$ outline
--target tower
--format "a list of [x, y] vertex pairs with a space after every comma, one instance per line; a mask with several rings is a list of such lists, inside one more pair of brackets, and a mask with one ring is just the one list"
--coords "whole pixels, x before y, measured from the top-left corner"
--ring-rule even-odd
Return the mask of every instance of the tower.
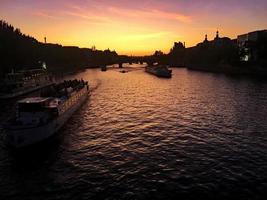
[[208, 37], [206, 33], [204, 42], [208, 42]]
[[216, 31], [216, 35], [215, 39], [219, 39], [219, 31], [218, 30]]
[[44, 37], [44, 41], [46, 44], [46, 39], [48, 38]]

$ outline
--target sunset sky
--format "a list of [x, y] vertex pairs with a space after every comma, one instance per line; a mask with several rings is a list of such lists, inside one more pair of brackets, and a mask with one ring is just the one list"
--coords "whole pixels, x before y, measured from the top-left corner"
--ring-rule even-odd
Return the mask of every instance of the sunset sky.
[[116, 50], [119, 54], [138, 55], [152, 54], [156, 49], [168, 52], [173, 45], [174, 41], [185, 41], [187, 46], [192, 46], [204, 39], [204, 35], [208, 34], [209, 39], [213, 39], [217, 29], [219, 29], [221, 35], [233, 38], [240, 34], [259, 29], [267, 29], [267, 0], [153, 0], [48, 0], [0, 0], [0, 18], [21, 29], [22, 32], [30, 35], [42, 42], [45, 35], [49, 43], [58, 43], [63, 45], [67, 45], [83, 47], [91, 47], [95, 45], [97, 49], [107, 49]]

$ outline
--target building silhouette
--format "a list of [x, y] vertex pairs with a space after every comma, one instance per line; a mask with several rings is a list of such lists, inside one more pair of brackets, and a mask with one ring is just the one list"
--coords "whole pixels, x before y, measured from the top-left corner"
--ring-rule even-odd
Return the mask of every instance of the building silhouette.
[[267, 48], [267, 30], [260, 30], [258, 31], [250, 32], [245, 34], [239, 35], [237, 38], [237, 42], [239, 50], [240, 57], [240, 61], [251, 62], [255, 62], [263, 60], [266, 60]]

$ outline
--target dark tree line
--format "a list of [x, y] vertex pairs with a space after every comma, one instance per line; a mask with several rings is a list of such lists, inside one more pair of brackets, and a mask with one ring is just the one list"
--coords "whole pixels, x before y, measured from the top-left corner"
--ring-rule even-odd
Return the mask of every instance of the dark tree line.
[[94, 49], [96, 48], [88, 49], [90, 48], [66, 47], [61, 46], [63, 45], [53, 44], [47, 44], [39, 42], [34, 38], [24, 34], [18, 29], [14, 28], [13, 26], [2, 20], [0, 20], [0, 76], [2, 76], [6, 73], [14, 69], [15, 70], [35, 68], [42, 62], [46, 62], [48, 70], [54, 72], [60, 71], [61, 72], [65, 72], [78, 70], [87, 67], [97, 67], [104, 64], [111, 64], [115, 63], [118, 58], [117, 52], [108, 50], [102, 51]]

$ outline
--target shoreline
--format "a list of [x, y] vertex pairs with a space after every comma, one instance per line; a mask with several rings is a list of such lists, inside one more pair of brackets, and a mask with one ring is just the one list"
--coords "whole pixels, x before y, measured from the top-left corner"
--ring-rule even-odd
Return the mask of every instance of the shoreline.
[[239, 65], [241, 66], [226, 64], [206, 64], [202, 65], [198, 64], [191, 64], [193, 65], [188, 65], [186, 68], [189, 70], [200, 71], [204, 72], [217, 73], [229, 75], [241, 75], [253, 77], [267, 77], [267, 69], [265, 69], [262, 67], [254, 65], [244, 66], [246, 65]]

